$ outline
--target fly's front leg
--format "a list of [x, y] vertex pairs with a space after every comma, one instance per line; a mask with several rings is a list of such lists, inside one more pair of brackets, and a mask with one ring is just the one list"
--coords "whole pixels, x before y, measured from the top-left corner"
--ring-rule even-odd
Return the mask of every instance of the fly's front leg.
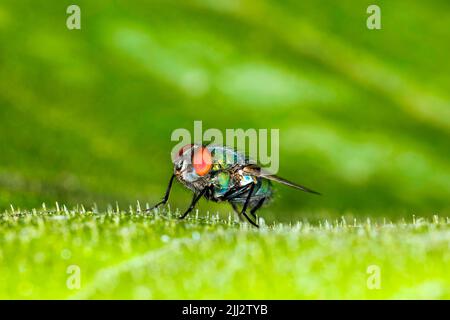
[[166, 204], [169, 198], [170, 193], [175, 175], [173, 174], [170, 179], [164, 198], [158, 203], [151, 208], [146, 210], [146, 212], [148, 212], [162, 205]]
[[192, 201], [189, 207], [183, 215], [178, 218], [180, 219], [184, 219], [194, 208], [197, 203], [200, 199], [205, 193], [207, 189], [208, 188], [204, 188], [199, 194], [194, 194]]

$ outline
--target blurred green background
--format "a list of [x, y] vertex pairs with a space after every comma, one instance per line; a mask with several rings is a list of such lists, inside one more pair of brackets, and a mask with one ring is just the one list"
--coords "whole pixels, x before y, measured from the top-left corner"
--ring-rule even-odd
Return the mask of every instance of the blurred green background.
[[[273, 205], [262, 211], [263, 215], [279, 220], [307, 216], [322, 216], [347, 214], [397, 216], [448, 214], [450, 194], [450, 4], [447, 0], [416, 1], [218, 1], [31, 1], [3, 0], [0, 6], [0, 209], [37, 207], [45, 202], [52, 207], [56, 201], [72, 206], [78, 203], [103, 207], [117, 202], [121, 205], [158, 201], [164, 193], [172, 168], [169, 153], [175, 143], [169, 140], [175, 128], [193, 129], [193, 120], [203, 120], [203, 128], [280, 128], [280, 175], [322, 192], [324, 196], [316, 197], [280, 186]], [[67, 30], [66, 25], [66, 7], [73, 2], [81, 7], [81, 30]], [[382, 30], [366, 29], [367, 7], [374, 3], [380, 5], [382, 12]], [[190, 200], [189, 192], [177, 186], [170, 201], [172, 207], [186, 208]], [[229, 206], [203, 203], [200, 208], [228, 213]]]

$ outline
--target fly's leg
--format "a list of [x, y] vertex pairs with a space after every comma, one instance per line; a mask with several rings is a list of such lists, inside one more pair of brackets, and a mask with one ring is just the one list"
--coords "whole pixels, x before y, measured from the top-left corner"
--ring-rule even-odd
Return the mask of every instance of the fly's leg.
[[240, 221], [244, 221], [243, 217], [242, 217], [241, 213], [238, 208], [236, 204], [235, 203], [231, 203], [231, 207], [232, 206], [234, 211], [240, 220]]
[[148, 212], [162, 205], [166, 204], [169, 198], [170, 193], [175, 176], [174, 173], [171, 177], [163, 199], [158, 203], [151, 208], [150, 209], [146, 209], [145, 212]]
[[197, 203], [204, 194], [206, 192], [207, 188], [205, 188], [198, 194], [194, 194], [192, 201], [189, 207], [183, 215], [178, 218], [180, 219], [184, 219], [194, 208]]
[[245, 203], [244, 204], [243, 208], [241, 213], [242, 213], [249, 222], [256, 227], [260, 227], [254, 222], [253, 222], [247, 214], [246, 211], [252, 195], [255, 185], [256, 184], [252, 183], [250, 190]]
[[260, 199], [258, 203], [251, 209], [250, 213], [255, 219], [257, 218], [255, 214], [256, 211], [260, 208], [261, 208], [261, 207], [266, 199], [265, 197], [261, 199]]

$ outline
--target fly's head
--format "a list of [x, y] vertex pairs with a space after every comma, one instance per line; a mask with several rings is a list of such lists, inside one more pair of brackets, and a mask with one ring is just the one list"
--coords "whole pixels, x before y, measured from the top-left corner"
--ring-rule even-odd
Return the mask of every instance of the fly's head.
[[191, 144], [185, 146], [179, 150], [178, 154], [174, 161], [174, 173], [179, 181], [188, 184], [194, 184], [202, 182], [206, 179], [212, 167], [213, 161], [210, 151], [204, 146], [197, 144]]

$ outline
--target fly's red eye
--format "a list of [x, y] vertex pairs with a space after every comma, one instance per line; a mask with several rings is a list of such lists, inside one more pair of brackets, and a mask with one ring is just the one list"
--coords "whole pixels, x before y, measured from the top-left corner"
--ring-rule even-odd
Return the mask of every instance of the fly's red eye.
[[196, 151], [193, 156], [192, 160], [195, 171], [199, 176], [203, 176], [207, 174], [210, 170], [212, 166], [212, 158], [211, 154], [207, 148], [205, 147], [201, 147], [196, 150]]
[[185, 152], [191, 148], [193, 148], [191, 147], [195, 144], [189, 144], [184, 146], [179, 150], [178, 155], [178, 156], [182, 156]]

